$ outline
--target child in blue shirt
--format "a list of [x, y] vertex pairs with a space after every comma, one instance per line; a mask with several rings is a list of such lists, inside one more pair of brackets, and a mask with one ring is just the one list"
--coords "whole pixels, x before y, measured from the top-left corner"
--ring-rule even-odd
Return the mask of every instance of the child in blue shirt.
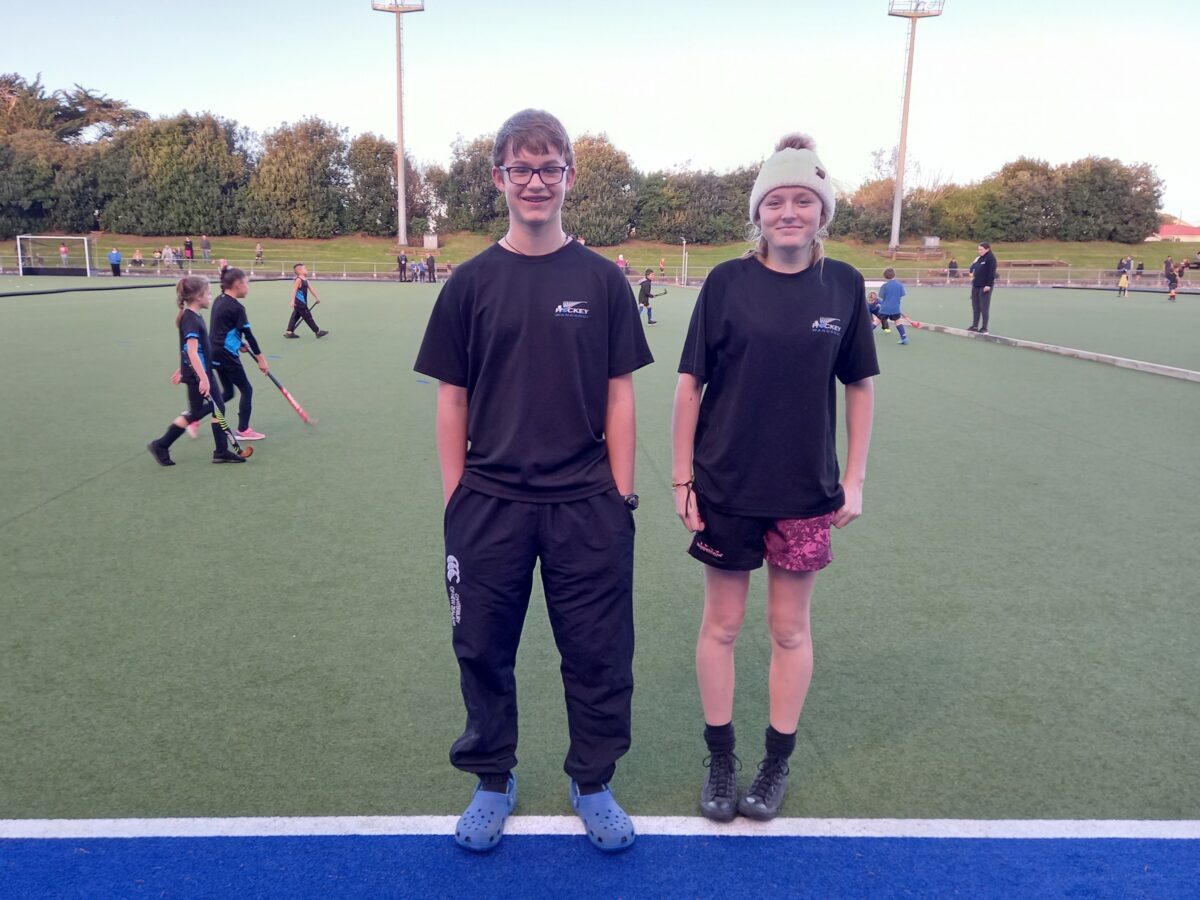
[[896, 322], [896, 327], [900, 336], [899, 345], [908, 345], [908, 340], [905, 326], [902, 322], [903, 316], [901, 302], [906, 293], [904, 286], [896, 277], [895, 269], [888, 267], [883, 274], [885, 281], [879, 288], [879, 311], [878, 316], [886, 332], [888, 320]]

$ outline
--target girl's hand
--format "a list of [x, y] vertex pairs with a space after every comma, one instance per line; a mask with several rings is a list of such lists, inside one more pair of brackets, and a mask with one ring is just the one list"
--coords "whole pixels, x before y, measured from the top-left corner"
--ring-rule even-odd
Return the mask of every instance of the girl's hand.
[[205, 373], [201, 373], [199, 376], [199, 391], [203, 397], [211, 399], [209, 379]]
[[257, 361], [259, 369], [263, 374], [267, 374], [269, 370], [267, 361], [264, 356], [260, 356]]
[[172, 375], [169, 382], [173, 385], [178, 385], [181, 380], [181, 370], [177, 369]]
[[676, 512], [684, 526], [689, 532], [696, 533], [704, 530], [705, 524], [700, 516], [694, 488], [691, 484], [674, 487], [672, 491], [674, 496]]
[[832, 525], [840, 530], [861, 516], [863, 504], [863, 489], [861, 485], [843, 484], [845, 499], [844, 504], [835, 514]]

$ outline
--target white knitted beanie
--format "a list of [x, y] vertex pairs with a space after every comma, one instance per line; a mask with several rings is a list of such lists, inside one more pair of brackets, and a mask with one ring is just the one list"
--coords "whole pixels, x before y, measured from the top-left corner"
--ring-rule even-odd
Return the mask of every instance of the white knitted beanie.
[[757, 225], [759, 206], [766, 195], [774, 189], [782, 187], [804, 187], [810, 189], [820, 197], [823, 206], [820, 219], [821, 228], [826, 227], [833, 218], [836, 205], [834, 188], [828, 172], [814, 151], [815, 143], [806, 135], [793, 134], [784, 137], [778, 144], [776, 152], [764, 162], [754, 184], [750, 197], [749, 210], [751, 223]]

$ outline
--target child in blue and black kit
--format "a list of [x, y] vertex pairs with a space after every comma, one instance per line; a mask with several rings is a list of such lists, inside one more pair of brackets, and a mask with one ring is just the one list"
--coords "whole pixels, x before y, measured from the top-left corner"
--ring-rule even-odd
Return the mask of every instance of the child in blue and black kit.
[[[188, 393], [188, 409], [173, 420], [163, 435], [148, 444], [148, 450], [160, 466], [175, 466], [168, 449], [185, 431], [190, 424], [201, 421], [213, 412], [211, 356], [207, 330], [200, 312], [209, 306], [210, 294], [207, 279], [199, 276], [186, 276], [177, 283], [176, 300], [179, 311], [176, 318], [180, 351], [180, 366], [171, 377], [172, 384], [184, 383]], [[246, 459], [229, 449], [226, 434], [215, 421], [212, 426], [215, 447], [212, 460], [215, 463], [243, 463]]]
[[901, 302], [906, 293], [904, 286], [896, 277], [895, 269], [889, 267], [883, 273], [885, 281], [879, 288], [879, 311], [877, 315], [883, 325], [884, 331], [888, 330], [888, 321], [894, 321], [900, 337], [898, 344], [907, 346], [908, 342], [905, 326], [902, 321], [903, 317]]

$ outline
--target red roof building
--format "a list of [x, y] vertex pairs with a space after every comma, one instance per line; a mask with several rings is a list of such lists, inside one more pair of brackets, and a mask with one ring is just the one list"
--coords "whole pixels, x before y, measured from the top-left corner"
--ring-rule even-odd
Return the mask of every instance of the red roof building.
[[1165, 224], [1159, 227], [1158, 233], [1146, 239], [1150, 241], [1175, 241], [1200, 242], [1200, 227], [1183, 224]]

